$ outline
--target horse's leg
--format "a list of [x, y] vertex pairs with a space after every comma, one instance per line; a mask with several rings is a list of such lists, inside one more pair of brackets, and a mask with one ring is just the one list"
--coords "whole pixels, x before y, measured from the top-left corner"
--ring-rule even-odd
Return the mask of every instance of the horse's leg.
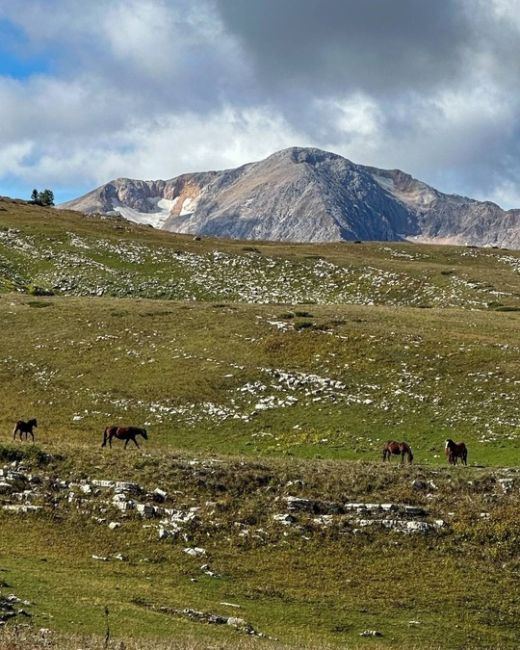
[[138, 447], [136, 448], [140, 448], [139, 444], [137, 442], [136, 437], [133, 437], [132, 439], [135, 444]]
[[32, 440], [34, 443], [35, 439], [34, 434], [33, 434], [32, 430], [30, 431], [29, 432], [32, 437]]
[[110, 448], [112, 448], [112, 437], [113, 437], [110, 433], [109, 435], [109, 439], [108, 437], [109, 443]]
[[124, 445], [124, 449], [126, 449], [129, 441], [130, 439], [131, 438], [127, 438]]
[[16, 427], [13, 432], [13, 440], [16, 440], [16, 435], [18, 431], [18, 430]]

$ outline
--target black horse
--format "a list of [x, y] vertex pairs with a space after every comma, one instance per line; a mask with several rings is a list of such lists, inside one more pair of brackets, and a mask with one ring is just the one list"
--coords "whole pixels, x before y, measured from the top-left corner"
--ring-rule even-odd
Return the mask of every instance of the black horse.
[[27, 440], [29, 435], [31, 435], [33, 441], [35, 440], [33, 430], [33, 428], [37, 427], [37, 419], [32, 419], [27, 422], [21, 420], [17, 421], [17, 422], [13, 431], [13, 440], [17, 439], [16, 438], [16, 434], [19, 433], [21, 441], [23, 438], [23, 434], [25, 434], [25, 440]]
[[115, 438], [121, 440], [125, 440], [124, 448], [126, 449], [129, 441], [132, 440], [137, 447], [139, 448], [136, 438], [137, 435], [141, 435], [144, 439], [148, 438], [147, 432], [144, 428], [130, 427], [123, 427], [109, 426], [104, 430], [102, 447], [105, 447], [108, 441], [110, 447], [112, 447], [112, 439]]

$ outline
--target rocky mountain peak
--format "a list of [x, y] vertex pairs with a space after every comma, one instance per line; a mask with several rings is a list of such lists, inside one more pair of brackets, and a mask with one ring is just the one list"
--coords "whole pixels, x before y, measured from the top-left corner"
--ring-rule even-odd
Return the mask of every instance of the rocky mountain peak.
[[487, 245], [520, 248], [520, 210], [504, 211], [491, 202], [480, 202], [460, 196], [444, 194], [399, 169], [387, 170], [356, 164], [337, 154], [309, 147], [292, 147], [276, 152], [264, 160], [228, 170], [185, 174], [168, 180], [147, 181], [119, 178], [61, 206], [86, 212], [118, 213], [128, 219], [172, 231], [244, 239], [269, 239], [291, 241], [333, 241], [345, 239], [397, 240], [410, 238], [419, 241], [460, 244]]

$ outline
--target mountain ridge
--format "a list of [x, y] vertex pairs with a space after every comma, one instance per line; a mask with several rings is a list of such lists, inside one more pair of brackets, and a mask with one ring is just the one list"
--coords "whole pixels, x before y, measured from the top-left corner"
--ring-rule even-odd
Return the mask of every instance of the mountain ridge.
[[186, 173], [171, 179], [145, 181], [136, 179], [118, 178], [60, 206], [88, 213], [120, 214], [129, 220], [176, 232], [234, 238], [310, 242], [357, 240], [413, 241], [520, 248], [520, 209], [504, 211], [494, 203], [442, 192], [398, 169], [388, 170], [357, 164], [340, 155], [315, 148], [289, 147], [259, 161], [220, 171]]

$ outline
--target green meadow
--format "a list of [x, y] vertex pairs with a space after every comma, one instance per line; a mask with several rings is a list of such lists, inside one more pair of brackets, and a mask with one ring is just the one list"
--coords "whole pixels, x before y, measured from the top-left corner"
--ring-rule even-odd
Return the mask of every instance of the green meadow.
[[[314, 245], [227, 241], [160, 232], [113, 218], [91, 217], [0, 199], [0, 469], [23, 473], [18, 489], [0, 488], [0, 506], [34, 504], [35, 512], [0, 508], [0, 599], [10, 592], [32, 603], [0, 629], [0, 648], [114, 648], [518, 648], [520, 603], [518, 593], [520, 425], [519, 394], [520, 253], [514, 251], [377, 242]], [[156, 487], [167, 493], [161, 512], [145, 519], [136, 509], [118, 510], [106, 488], [91, 488], [96, 480], [131, 482], [140, 486], [136, 504], [149, 503]], [[103, 429], [112, 424], [146, 427], [149, 437], [124, 451], [121, 441], [101, 449]], [[382, 445], [387, 439], [407, 440], [415, 451], [413, 466], [382, 465]], [[179, 613], [184, 609], [243, 618], [259, 635], [251, 636], [231, 625], [211, 624]], [[469, 467], [448, 467], [444, 453], [444, 439], [464, 440], [469, 450]], [[36, 443], [11, 440], [16, 420], [37, 417]], [[404, 530], [415, 515], [402, 514], [404, 505], [421, 509], [422, 532]], [[354, 504], [395, 504], [391, 510], [357, 511]], [[291, 497], [306, 500], [302, 511], [291, 505]], [[203, 548], [202, 556], [190, 557], [185, 548]], [[373, 630], [381, 636], [359, 636]], [[179, 516], [178, 531], [170, 522]]]

